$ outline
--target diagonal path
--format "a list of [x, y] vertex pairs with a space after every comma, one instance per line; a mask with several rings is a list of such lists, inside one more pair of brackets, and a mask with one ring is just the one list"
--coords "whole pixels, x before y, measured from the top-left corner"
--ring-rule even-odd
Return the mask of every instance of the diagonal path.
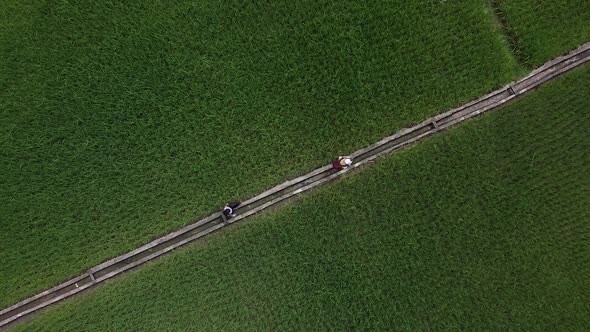
[[381, 156], [397, 151], [423, 138], [444, 130], [485, 112], [495, 109], [531, 91], [542, 84], [590, 61], [590, 42], [568, 54], [550, 61], [523, 78], [478, 99], [446, 112], [430, 118], [410, 128], [403, 129], [371, 145], [352, 154], [354, 162], [353, 167], [339, 171], [332, 169], [331, 165], [325, 166], [292, 180], [287, 181], [244, 202], [237, 210], [237, 217], [227, 221], [220, 213], [216, 213], [174, 232], [153, 241], [130, 252], [93, 267], [85, 273], [0, 311], [0, 327], [4, 326], [58, 301], [65, 299], [148, 261], [156, 258], [190, 242], [205, 236], [219, 229], [239, 221], [315, 187], [326, 183], [346, 174], [353, 169], [366, 164]]

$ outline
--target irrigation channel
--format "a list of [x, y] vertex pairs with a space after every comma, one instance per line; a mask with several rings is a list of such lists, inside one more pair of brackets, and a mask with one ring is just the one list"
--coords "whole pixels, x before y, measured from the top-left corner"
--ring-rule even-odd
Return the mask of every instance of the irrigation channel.
[[355, 168], [367, 163], [380, 156], [394, 152], [425, 137], [446, 129], [485, 112], [498, 108], [539, 86], [543, 83], [590, 61], [590, 41], [567, 55], [551, 60], [525, 77], [478, 99], [456, 108], [428, 119], [410, 128], [406, 128], [367, 147], [357, 151], [351, 155], [354, 161], [352, 167], [338, 171], [327, 165], [302, 176], [285, 182], [242, 203], [236, 212], [236, 217], [228, 220], [220, 213], [216, 213], [136, 249], [92, 268], [85, 273], [0, 311], [0, 327], [4, 326], [52, 304], [74, 295], [113, 277], [147, 262], [215, 231], [253, 215], [280, 202], [335, 179]]

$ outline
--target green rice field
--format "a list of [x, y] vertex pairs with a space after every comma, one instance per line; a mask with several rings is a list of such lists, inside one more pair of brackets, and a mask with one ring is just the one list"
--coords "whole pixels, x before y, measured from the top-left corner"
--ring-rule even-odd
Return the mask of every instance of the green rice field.
[[538, 66], [551, 59], [567, 52], [590, 40], [590, 1], [578, 0], [493, 0], [498, 10], [498, 15], [504, 19], [507, 33], [512, 39], [517, 57], [525, 64], [531, 66]]
[[590, 240], [590, 169], [589, 110], [590, 67], [585, 67], [558, 79], [505, 108], [473, 120], [394, 155], [382, 159], [344, 179], [303, 196], [298, 201], [215, 234], [202, 241], [57, 306], [17, 327], [16, 331], [109, 330], [242, 330], [471, 330], [582, 331], [590, 329]]
[[402, 128], [489, 91], [525, 73], [509, 52], [508, 44], [486, 1], [275, 1], [248, 3], [241, 1], [142, 1], [136, 2], [41, 0], [5, 0], [0, 3], [0, 179], [0, 308], [8, 305], [76, 275], [97, 264], [219, 209], [226, 200], [247, 198], [267, 188], [329, 162], [335, 156], [353, 151]]

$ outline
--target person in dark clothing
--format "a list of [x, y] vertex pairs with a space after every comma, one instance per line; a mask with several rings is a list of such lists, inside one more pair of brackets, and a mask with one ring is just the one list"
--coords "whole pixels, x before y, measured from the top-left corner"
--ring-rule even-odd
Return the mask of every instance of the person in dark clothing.
[[223, 215], [228, 219], [234, 217], [236, 217], [235, 216], [234, 212], [237, 207], [240, 206], [241, 202], [237, 201], [239, 202], [226, 203], [224, 206], [223, 211]]

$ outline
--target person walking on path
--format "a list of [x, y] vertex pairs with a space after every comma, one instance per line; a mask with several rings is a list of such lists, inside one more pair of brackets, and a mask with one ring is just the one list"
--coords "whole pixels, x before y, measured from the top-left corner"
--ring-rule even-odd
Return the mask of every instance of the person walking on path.
[[332, 167], [337, 170], [342, 170], [340, 169], [351, 167], [352, 163], [352, 158], [348, 156], [339, 156], [338, 159], [334, 160], [332, 163]]
[[242, 203], [238, 201], [237, 202], [227, 203], [224, 206], [223, 211], [223, 215], [228, 219], [229, 219], [236, 216], [234, 212], [237, 207]]

